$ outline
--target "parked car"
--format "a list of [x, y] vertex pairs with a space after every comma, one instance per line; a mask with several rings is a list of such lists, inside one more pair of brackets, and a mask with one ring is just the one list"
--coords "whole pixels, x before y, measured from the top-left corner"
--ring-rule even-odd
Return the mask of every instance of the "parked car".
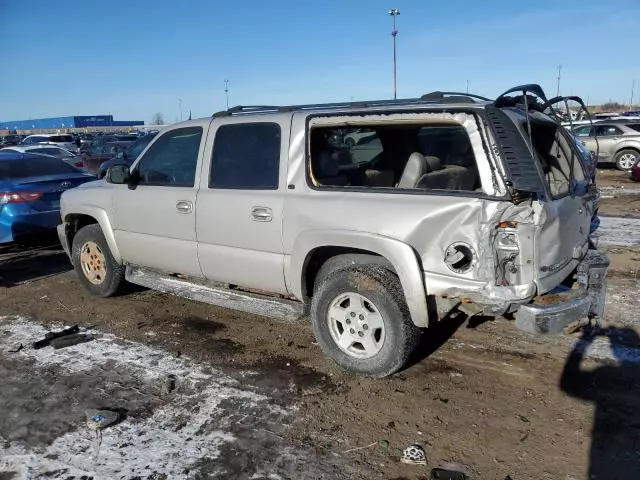
[[11, 134], [7, 135], [4, 135], [0, 137], [0, 148], [2, 148], [17, 145], [20, 143], [21, 139], [19, 135], [15, 134]]
[[76, 152], [78, 148], [72, 136], [68, 134], [39, 134], [35, 135], [30, 135], [24, 138], [20, 144], [23, 145], [46, 144], [55, 145], [70, 151]]
[[157, 132], [153, 133], [150, 133], [143, 136], [125, 148], [125, 150], [120, 153], [116, 154], [116, 157], [102, 163], [99, 167], [96, 175], [100, 179], [104, 178], [108, 169], [109, 168], [114, 165], [122, 165], [131, 166], [139, 155], [141, 154], [157, 134]]
[[25, 236], [55, 229], [60, 221], [60, 197], [63, 192], [95, 178], [57, 159], [28, 153], [19, 153], [5, 150], [0, 152], [0, 244], [13, 242]]
[[95, 142], [89, 149], [84, 151], [83, 156], [83, 161], [87, 171], [93, 174], [97, 173], [102, 163], [115, 157], [116, 157], [127, 149], [133, 142], [127, 141], [109, 141], [105, 142]]
[[50, 156], [58, 159], [81, 170], [85, 169], [83, 157], [63, 148], [47, 144], [37, 144], [35, 145], [24, 146], [19, 145], [2, 149], [0, 151], [10, 151], [20, 153], [27, 153]]
[[633, 166], [635, 157], [640, 155], [640, 123], [635, 123], [607, 121], [591, 125], [579, 126], [572, 131], [580, 140], [593, 154], [598, 151], [598, 162], [614, 162], [617, 168], [621, 170], [629, 170]]
[[[63, 194], [59, 238], [86, 290], [100, 297], [114, 296], [126, 281], [256, 314], [292, 319], [309, 312], [316, 338], [324, 353], [348, 370], [379, 378], [399, 370], [416, 349], [423, 330], [457, 309], [470, 314], [498, 315], [515, 312], [515, 325], [532, 333], [557, 333], [582, 320], [603, 315], [607, 258], [592, 247], [589, 237], [598, 193], [585, 164], [590, 161], [558, 122], [522, 100], [534, 94], [547, 102], [541, 87], [529, 85], [510, 90], [494, 101], [465, 94], [452, 95], [435, 92], [422, 99], [370, 102], [356, 108], [330, 104], [280, 107], [238, 107], [207, 118], [174, 124], [159, 134], [130, 168], [118, 164], [108, 169], [105, 181], [87, 184]], [[348, 159], [352, 149], [327, 142], [336, 131], [354, 131], [364, 129], [376, 137], [377, 153], [362, 163]]]

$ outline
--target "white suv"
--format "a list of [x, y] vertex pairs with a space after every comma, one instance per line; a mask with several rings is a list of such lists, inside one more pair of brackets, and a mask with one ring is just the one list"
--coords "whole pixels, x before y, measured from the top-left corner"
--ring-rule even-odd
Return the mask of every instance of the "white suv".
[[55, 145], [73, 152], [77, 152], [78, 148], [72, 136], [68, 134], [33, 134], [35, 135], [30, 135], [24, 138], [20, 144], [23, 145], [46, 144]]
[[[116, 165], [107, 170], [106, 181], [88, 183], [62, 194], [59, 236], [84, 286], [93, 294], [105, 297], [117, 294], [124, 280], [214, 304], [291, 320], [307, 312], [322, 350], [342, 367], [370, 376], [386, 376], [401, 368], [417, 346], [421, 333], [456, 309], [471, 314], [498, 315], [515, 312], [516, 326], [534, 333], [559, 333], [570, 324], [603, 315], [606, 260], [589, 241], [596, 204], [593, 161], [560, 124], [559, 117], [542, 113], [546, 100], [540, 87], [530, 85], [511, 90], [494, 101], [464, 94], [450, 95], [439, 92], [415, 99], [361, 103], [278, 107], [239, 107], [205, 118], [172, 125], [156, 137], [131, 166]], [[364, 131], [376, 140], [351, 146], [333, 139]], [[539, 95], [542, 104], [529, 99], [531, 93]]]

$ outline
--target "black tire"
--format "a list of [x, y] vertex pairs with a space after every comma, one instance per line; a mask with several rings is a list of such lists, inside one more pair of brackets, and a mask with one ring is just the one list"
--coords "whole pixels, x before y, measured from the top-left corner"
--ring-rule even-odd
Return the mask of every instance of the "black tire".
[[632, 165], [631, 166], [627, 165], [623, 165], [622, 162], [625, 160], [624, 157], [628, 158], [629, 155], [636, 157], [640, 157], [640, 153], [634, 150], [630, 149], [623, 149], [616, 153], [615, 158], [615, 162], [616, 168], [623, 171], [627, 171], [631, 169]]
[[[125, 267], [115, 261], [101, 229], [98, 224], [93, 224], [81, 228], [73, 238], [72, 249], [72, 263], [80, 281], [87, 290], [94, 295], [101, 297], [108, 297], [116, 295], [120, 290], [124, 283]], [[90, 281], [85, 274], [81, 265], [80, 259], [81, 251], [85, 243], [90, 241], [94, 242], [101, 251], [104, 256], [104, 262], [106, 274], [101, 283], [97, 284]]]
[[[347, 267], [336, 270], [319, 279], [311, 304], [311, 322], [319, 345], [325, 354], [344, 369], [369, 377], [380, 378], [388, 376], [400, 370], [407, 362], [415, 350], [420, 340], [421, 330], [412, 323], [408, 310], [401, 285], [397, 276], [382, 266], [373, 264]], [[381, 349], [374, 355], [367, 358], [359, 358], [344, 352], [332, 337], [327, 316], [332, 303], [338, 296], [348, 292], [360, 294], [373, 303], [382, 317], [385, 335]]]

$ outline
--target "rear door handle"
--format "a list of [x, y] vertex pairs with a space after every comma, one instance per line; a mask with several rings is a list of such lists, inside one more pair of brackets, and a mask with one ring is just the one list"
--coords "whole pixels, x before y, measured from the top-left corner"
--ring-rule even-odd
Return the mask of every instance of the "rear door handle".
[[267, 207], [259, 206], [255, 206], [251, 208], [251, 217], [253, 221], [264, 222], [271, 222], [273, 218], [273, 213], [271, 209]]
[[181, 200], [176, 203], [176, 209], [179, 213], [188, 214], [192, 213], [193, 209], [193, 203], [190, 201], [185, 200]]

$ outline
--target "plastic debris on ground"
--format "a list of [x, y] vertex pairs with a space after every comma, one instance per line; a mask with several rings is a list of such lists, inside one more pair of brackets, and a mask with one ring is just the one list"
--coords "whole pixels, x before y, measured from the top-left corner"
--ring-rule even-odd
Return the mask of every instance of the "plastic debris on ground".
[[403, 450], [402, 456], [400, 460], [403, 463], [413, 465], [427, 465], [426, 455], [424, 450], [421, 446], [417, 444], [413, 444]]
[[87, 424], [88, 427], [94, 430], [101, 430], [113, 424], [119, 420], [120, 416], [117, 411], [107, 410], [86, 410]]

